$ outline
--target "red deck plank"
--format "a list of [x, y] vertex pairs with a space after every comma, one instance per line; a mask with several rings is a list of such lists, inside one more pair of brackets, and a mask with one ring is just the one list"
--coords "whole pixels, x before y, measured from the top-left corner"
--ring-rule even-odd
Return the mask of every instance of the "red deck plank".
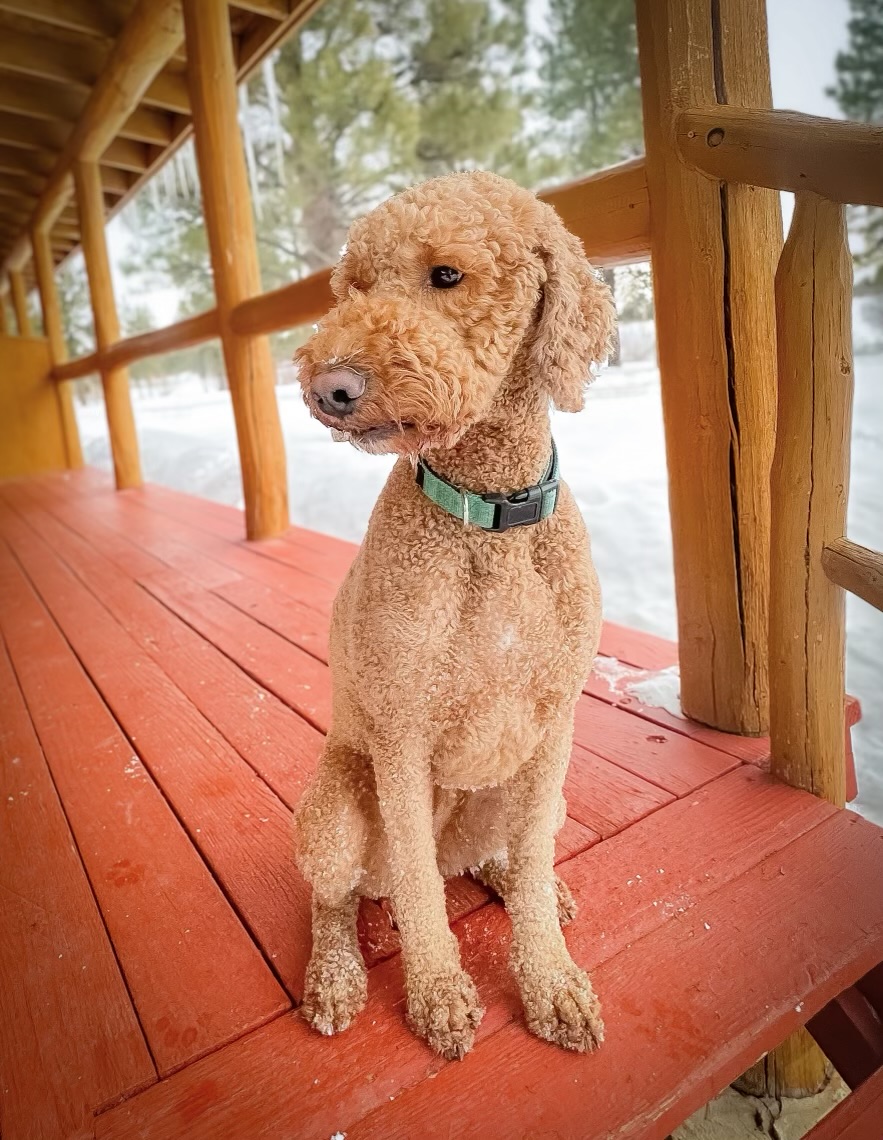
[[[234, 904], [292, 995], [300, 995], [308, 951], [309, 891], [292, 863], [290, 835], [290, 811], [150, 659], [146, 657], [97, 600], [61, 564], [54, 563], [37, 535], [22, 535], [10, 527], [15, 548], [66, 636], [119, 722]], [[251, 945], [242, 937], [243, 974], [253, 985], [254, 1024], [288, 1005]]]
[[[374, 1107], [394, 1108], [389, 1098], [446, 1066], [405, 1028], [399, 962], [393, 958], [370, 972], [369, 1004], [352, 1029], [332, 1041], [314, 1034], [297, 1015], [283, 1017], [99, 1118], [98, 1138], [177, 1138], [185, 1130], [189, 1140], [239, 1134], [286, 1137], [295, 1119], [303, 1135], [323, 1136], [347, 1130]], [[701, 932], [711, 894], [779, 850], [838, 813], [830, 805], [777, 784], [751, 768], [741, 768], [565, 863], [562, 871], [582, 906], [567, 935], [577, 962], [606, 962], [661, 928], [688, 926]], [[508, 924], [499, 906], [484, 907], [457, 924], [465, 963], [475, 979], [487, 1011], [478, 1036], [494, 1054], [489, 1038], [515, 1018], [511, 1031], [518, 1042], [529, 1043], [508, 967]], [[653, 959], [635, 956], [619, 963], [618, 970], [639, 982], [649, 971]], [[510, 1091], [510, 1082], [495, 1071], [492, 1082], [473, 1095], [488, 1103], [498, 1089]], [[535, 1072], [544, 1074], [550, 1060], [565, 1065], [574, 1058], [537, 1042], [545, 1060]], [[430, 1113], [410, 1135], [423, 1135], [430, 1120], [435, 1134], [446, 1134]], [[486, 1131], [487, 1137], [526, 1135], [518, 1126], [500, 1132]], [[661, 989], [683, 974], [683, 969], [662, 975]], [[788, 878], [775, 872], [770, 886], [780, 891]], [[537, 1087], [537, 1074], [520, 1076], [528, 1089]], [[646, 1033], [656, 1025], [650, 999]], [[717, 970], [697, 971], [695, 977], [717, 976]], [[623, 1071], [634, 1069], [635, 1057], [629, 1057]], [[455, 1086], [462, 1063], [450, 1074]], [[706, 837], [717, 837], [712, 853]]]
[[883, 1069], [880, 1069], [842, 1101], [805, 1136], [803, 1140], [879, 1140], [883, 1134]]
[[[219, 1044], [231, 1040], [283, 1009], [287, 1002], [194, 848], [47, 612], [4, 546], [0, 547], [0, 622], [35, 726], [159, 1070], [169, 1072]], [[223, 944], [225, 956], [220, 961], [214, 950]], [[8, 522], [0, 511], [3, 532]]]
[[677, 733], [660, 731], [638, 717], [583, 694], [577, 703], [574, 739], [581, 745], [640, 777], [679, 797], [736, 767], [739, 762], [737, 758]]
[[90, 1134], [92, 1109], [136, 1092], [156, 1080], [155, 1070], [3, 643], [0, 638], [0, 810], [0, 864], [3, 880], [0, 897], [0, 1067], [3, 1077], [0, 1112], [5, 1140], [27, 1140], [31, 1137], [60, 1138]]
[[331, 695], [330, 674], [327, 666], [212, 593], [204, 590], [181, 575], [169, 570], [140, 579], [141, 585], [204, 637], [209, 640], [249, 674], [321, 731], [326, 732], [331, 721]]
[[670, 794], [577, 744], [573, 748], [566, 778], [564, 792], [569, 815], [605, 839], [654, 811], [675, 798]]
[[53, 550], [116, 619], [142, 649], [151, 655], [178, 687], [290, 808], [297, 802], [315, 766], [324, 741], [323, 735], [253, 680], [223, 654], [138, 585], [124, 571], [97, 552], [92, 527], [83, 523], [85, 538], [65, 528], [41, 511], [31, 515], [35, 529], [49, 542]]
[[[459, 1137], [616, 1137], [660, 1140], [768, 1049], [776, 1045], [883, 953], [883, 898], [878, 881], [883, 833], [850, 813], [841, 813], [710, 896], [685, 921], [666, 923], [630, 950], [600, 965], [594, 977], [605, 1010], [606, 1040], [595, 1056], [550, 1055], [549, 1047], [510, 1025], [482, 1044], [456, 1068], [447, 1066], [433, 1082], [424, 1082], [346, 1131], [350, 1140], [411, 1138], [428, 1119], [438, 1134], [455, 1133]], [[854, 886], [849, 904], [842, 893], [845, 880]], [[819, 859], [825, 859], [826, 876], [819, 880]], [[812, 963], [813, 982], [807, 979], [807, 963]]]

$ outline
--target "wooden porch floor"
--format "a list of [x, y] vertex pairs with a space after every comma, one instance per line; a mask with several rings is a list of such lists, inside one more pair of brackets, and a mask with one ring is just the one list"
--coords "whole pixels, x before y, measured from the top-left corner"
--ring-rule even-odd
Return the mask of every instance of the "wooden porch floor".
[[[88, 471], [0, 484], [0, 750], [2, 770], [0, 1005], [0, 1107], [4, 1140], [40, 1137], [161, 1138], [346, 1137], [660, 1137], [883, 959], [883, 832], [849, 813], [774, 782], [762, 771], [766, 742], [727, 736], [643, 705], [593, 674], [580, 701], [568, 790], [569, 817], [558, 844], [559, 868], [581, 906], [567, 937], [576, 961], [590, 968], [604, 1008], [608, 1040], [593, 1057], [568, 1055], [527, 1035], [506, 963], [507, 924], [501, 907], [471, 880], [450, 883], [449, 912], [487, 1009], [475, 1050], [462, 1063], [444, 1064], [405, 1028], [397, 936], [381, 906], [366, 904], [361, 915], [363, 947], [370, 965], [369, 1004], [352, 1030], [331, 1041], [310, 1031], [296, 1013], [309, 946], [309, 899], [289, 855], [289, 815], [314, 765], [331, 712], [326, 647], [329, 607], [354, 547], [301, 529], [269, 542], [245, 545], [238, 511], [156, 487], [116, 494], [104, 474]], [[676, 661], [673, 644], [608, 624], [601, 652], [639, 670], [659, 670]]]

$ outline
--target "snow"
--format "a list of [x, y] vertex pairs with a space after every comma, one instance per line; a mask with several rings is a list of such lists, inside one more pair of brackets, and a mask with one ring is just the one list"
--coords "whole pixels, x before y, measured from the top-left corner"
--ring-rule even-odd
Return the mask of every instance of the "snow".
[[[639, 361], [605, 371], [590, 390], [585, 411], [577, 416], [553, 415], [563, 475], [574, 493], [591, 532], [594, 556], [603, 588], [605, 613], [612, 620], [670, 638], [676, 635], [666, 472], [658, 371], [653, 364]], [[197, 377], [184, 377], [169, 396], [133, 395], [146, 478], [216, 500], [241, 506], [235, 432], [228, 393], [206, 391]], [[393, 461], [388, 457], [367, 456], [342, 443], [334, 443], [325, 429], [309, 418], [297, 387], [289, 384], [277, 388], [288, 459], [290, 504], [294, 523], [357, 541]], [[860, 790], [857, 809], [883, 824], [883, 615], [851, 595], [847, 603], [847, 685], [863, 704], [863, 719], [853, 732]], [[880, 550], [883, 540], [883, 351], [856, 355], [856, 389], [848, 534], [856, 541]], [[77, 413], [88, 462], [110, 469], [104, 410], [99, 403], [78, 406]], [[643, 693], [639, 699], [673, 709], [676, 693], [672, 675], [663, 678], [664, 692]], [[866, 340], [862, 319], [857, 320], [857, 344]]]

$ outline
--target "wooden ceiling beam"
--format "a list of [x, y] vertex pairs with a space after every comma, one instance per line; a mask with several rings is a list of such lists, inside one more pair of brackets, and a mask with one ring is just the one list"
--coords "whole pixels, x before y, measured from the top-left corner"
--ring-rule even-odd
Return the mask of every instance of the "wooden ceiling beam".
[[75, 45], [29, 34], [10, 28], [1, 28], [0, 33], [0, 71], [29, 76], [79, 88], [91, 88], [104, 65], [109, 46], [87, 39]]
[[31, 150], [8, 146], [0, 140], [0, 173], [9, 174], [22, 174], [47, 176], [51, 171], [54, 165], [55, 155], [50, 152]]
[[0, 0], [0, 12], [25, 17], [51, 26], [110, 40], [117, 36], [125, 20], [126, 4], [120, 0], [103, 0], [102, 4], [93, 0]]
[[86, 103], [87, 92], [29, 76], [0, 73], [0, 110], [42, 120], [58, 120], [71, 122], [77, 119]]
[[8, 111], [0, 110], [0, 143], [25, 150], [43, 150], [60, 152], [70, 134], [71, 124], [54, 121], [40, 121]]
[[289, 15], [290, 6], [287, 0], [236, 0], [231, 6], [241, 10], [280, 21], [285, 20]]
[[172, 141], [173, 135], [172, 117], [166, 112], [138, 106], [116, 132], [125, 139], [165, 147]]
[[143, 97], [143, 104], [180, 114], [190, 115], [190, 101], [185, 75], [175, 72], [165, 71], [160, 73], [147, 89]]
[[149, 156], [148, 147], [143, 143], [124, 138], [118, 138], [112, 141], [101, 157], [101, 161], [103, 166], [116, 168], [140, 175], [149, 166]]
[[[39, 229], [50, 228], [68, 201], [71, 191], [71, 171], [74, 165], [99, 161], [104, 151], [119, 134], [131, 138], [132, 124], [157, 119], [159, 128], [169, 124], [167, 115], [137, 107], [143, 96], [183, 40], [183, 22], [180, 0], [138, 0], [82, 110], [34, 211], [30, 224]], [[21, 237], [5, 260], [13, 268], [27, 256], [27, 237]], [[136, 141], [152, 141], [142, 137]]]

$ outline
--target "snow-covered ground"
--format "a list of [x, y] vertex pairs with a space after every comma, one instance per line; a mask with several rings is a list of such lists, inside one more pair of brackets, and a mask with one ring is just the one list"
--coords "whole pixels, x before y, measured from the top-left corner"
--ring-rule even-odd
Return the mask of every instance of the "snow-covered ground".
[[[606, 615], [613, 620], [665, 636], [675, 637], [674, 598], [665, 459], [658, 371], [651, 363], [633, 363], [605, 371], [590, 391], [585, 411], [580, 416], [555, 414], [554, 425], [564, 477], [574, 491], [592, 535], [594, 555], [602, 583]], [[228, 393], [206, 392], [198, 379], [182, 379], [171, 396], [134, 398], [146, 478], [229, 504], [242, 505], [234, 427]], [[345, 444], [334, 444], [326, 430], [310, 419], [294, 384], [277, 388], [288, 460], [289, 494], [294, 523], [357, 541], [363, 534], [370, 511], [391, 464], [389, 458], [365, 456]], [[848, 689], [864, 703], [864, 718], [854, 734], [861, 790], [857, 808], [883, 825], [883, 616], [858, 598], [848, 598]], [[880, 550], [883, 537], [883, 352], [857, 355], [849, 531], [854, 540]], [[110, 469], [104, 410], [100, 402], [76, 408], [87, 461]]]

